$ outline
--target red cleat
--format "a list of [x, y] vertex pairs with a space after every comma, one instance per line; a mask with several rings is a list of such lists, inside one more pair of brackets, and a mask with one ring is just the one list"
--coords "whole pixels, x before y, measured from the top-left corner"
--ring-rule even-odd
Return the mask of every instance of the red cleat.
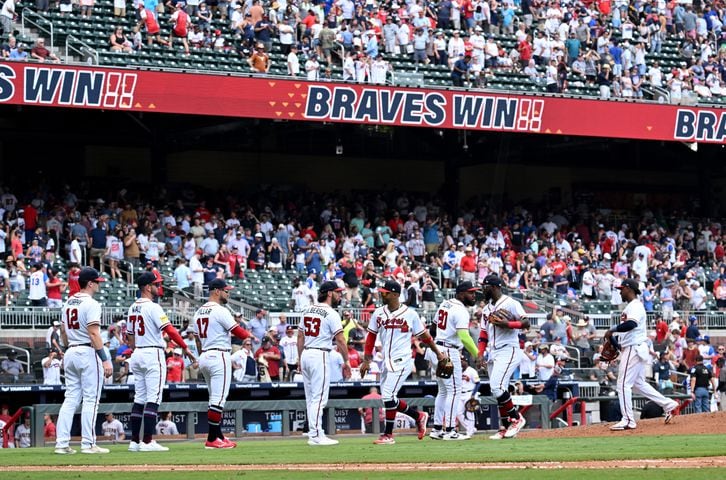
[[227, 443], [226, 439], [218, 438], [211, 442], [209, 441], [205, 442], [205, 449], [230, 449], [235, 447], [237, 445], [232, 442]]
[[420, 412], [416, 423], [418, 432], [418, 439], [421, 440], [426, 436], [427, 423], [429, 418], [429, 413], [423, 412]]

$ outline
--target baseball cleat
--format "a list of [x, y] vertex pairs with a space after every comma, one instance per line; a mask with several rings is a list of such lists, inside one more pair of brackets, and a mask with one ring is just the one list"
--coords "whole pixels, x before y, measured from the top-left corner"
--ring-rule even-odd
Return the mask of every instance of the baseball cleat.
[[143, 442], [139, 444], [138, 451], [143, 452], [156, 452], [169, 451], [169, 448], [159, 444], [154, 440], [150, 441], [152, 442], [147, 443], [143, 443]]
[[395, 440], [392, 435], [382, 434], [382, 435], [372, 443], [380, 445], [382, 444], [385, 445], [391, 445], [396, 443]]
[[322, 435], [317, 437], [311, 437], [308, 441], [308, 445], [313, 446], [323, 446], [336, 445], [339, 443], [338, 440], [331, 439]]
[[139, 450], [140, 443], [132, 441], [129, 444], [128, 451], [133, 452], [138, 452]]
[[436, 440], [441, 440], [444, 432], [442, 430], [438, 430], [432, 429], [429, 434], [429, 438]]
[[206, 441], [205, 444], [205, 449], [230, 449], [235, 447], [233, 446], [232, 446], [224, 441], [224, 440], [220, 438], [216, 438], [214, 441], [210, 442], [211, 441]]
[[665, 415], [664, 422], [666, 424], [670, 424], [673, 420], [673, 416], [674, 418], [677, 408], [678, 410], [679, 405], [677, 402], [673, 402], [670, 408], [665, 411]]
[[230, 446], [230, 448], [235, 448], [237, 445], [237, 443], [232, 441], [225, 437], [223, 440], [226, 444]]
[[427, 424], [429, 417], [428, 413], [424, 412], [420, 412], [417, 420], [418, 440], [422, 440], [426, 434]]
[[506, 429], [502, 427], [494, 434], [489, 437], [492, 440], [500, 440], [505, 438]]
[[81, 449], [81, 453], [86, 454], [106, 454], [110, 452], [110, 450], [106, 448], [98, 447], [97, 445], [93, 445], [93, 446], [87, 448], [83, 448]]
[[524, 417], [520, 414], [518, 419], [514, 419], [510, 420], [510, 426], [505, 430], [504, 438], [513, 438], [517, 436], [517, 435], [525, 425], [526, 421]]
[[454, 430], [453, 430], [449, 432], [445, 432], [442, 437], [442, 440], [451, 441], [469, 440], [471, 438], [465, 434], [461, 434]]
[[610, 429], [612, 431], [620, 431], [633, 429], [637, 428], [635, 423], [630, 423], [625, 419], [624, 419], [619, 422], [611, 426]]
[[72, 447], [64, 447], [60, 448], [56, 448], [54, 452], [56, 453], [54, 454], [68, 455], [75, 454], [77, 450], [70, 448]]

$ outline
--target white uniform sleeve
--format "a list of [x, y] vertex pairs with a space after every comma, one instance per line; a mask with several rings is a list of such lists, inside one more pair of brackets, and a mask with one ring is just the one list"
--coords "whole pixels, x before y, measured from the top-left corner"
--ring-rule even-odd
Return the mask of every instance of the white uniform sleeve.
[[425, 333], [426, 329], [418, 314], [412, 310], [411, 321], [411, 327], [413, 332], [415, 336], [419, 336]]
[[221, 307], [217, 309], [217, 314], [221, 325], [228, 331], [232, 330], [238, 324], [234, 319], [229, 311], [225, 307]]
[[454, 313], [454, 325], [456, 330], [468, 330], [469, 324], [469, 316], [467, 311], [465, 307], [458, 308], [452, 309], [451, 313]]
[[378, 319], [380, 316], [381, 311], [377, 308], [371, 316], [367, 330], [373, 333], [378, 334], [379, 330], [379, 324]]
[[102, 311], [100, 303], [91, 300], [88, 304], [86, 311], [87, 316], [86, 319], [86, 324], [87, 326], [99, 324], [101, 323]]
[[343, 330], [342, 323], [340, 316], [336, 311], [332, 311], [329, 318], [330, 322], [328, 323], [330, 330], [331, 337], [335, 337], [337, 333]]
[[154, 304], [154, 313], [160, 324], [159, 326], [163, 329], [166, 325], [170, 323], [169, 319], [164, 310], [160, 305], [156, 304]]

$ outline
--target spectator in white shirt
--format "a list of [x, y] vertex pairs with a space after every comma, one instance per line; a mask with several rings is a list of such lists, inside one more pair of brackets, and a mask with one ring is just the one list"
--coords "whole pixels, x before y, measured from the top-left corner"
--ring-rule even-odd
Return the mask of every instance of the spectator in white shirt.
[[300, 66], [298, 56], [298, 50], [297, 45], [292, 44], [290, 48], [290, 53], [288, 54], [287, 61], [288, 75], [293, 76], [298, 76], [300, 72]]

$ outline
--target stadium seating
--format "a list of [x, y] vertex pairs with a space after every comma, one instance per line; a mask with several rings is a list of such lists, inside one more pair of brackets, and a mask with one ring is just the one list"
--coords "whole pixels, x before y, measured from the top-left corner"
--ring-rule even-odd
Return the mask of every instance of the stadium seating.
[[[63, 45], [67, 36], [71, 35], [97, 50], [99, 63], [106, 66], [213, 71], [243, 74], [252, 74], [246, 59], [231, 45], [226, 51], [219, 51], [209, 48], [191, 49], [190, 55], [185, 55], [180, 44], [176, 44], [173, 50], [163, 46], [155, 45], [134, 53], [113, 52], [109, 50], [109, 37], [115, 26], [123, 26], [128, 36], [136, 22], [134, 9], [128, 8], [126, 17], [122, 18], [113, 16], [113, 0], [99, 0], [95, 4], [93, 17], [85, 19], [76, 13], [64, 16], [55, 10], [44, 14], [54, 25], [56, 47]], [[416, 65], [408, 55], [394, 56], [385, 54], [384, 58], [391, 63], [394, 72], [417, 72], [423, 74], [425, 86], [438, 87], [448, 87], [452, 85], [450, 68], [444, 65]], [[534, 82], [524, 74], [511, 69], [495, 69], [483, 82], [482, 86], [491, 89], [532, 93], [545, 91], [544, 82]], [[682, 59], [679, 53], [679, 39], [669, 38], [664, 41], [660, 53], [647, 55], [647, 64], [658, 61], [664, 74], [679, 65]], [[596, 85], [586, 85], [583, 78], [571, 73], [568, 77], [569, 86], [566, 95], [596, 97], [600, 93]], [[286, 57], [282, 52], [278, 38], [273, 36], [273, 47], [269, 53], [271, 61], [270, 75], [287, 75]], [[210, 26], [211, 30], [220, 29], [228, 41], [234, 45], [238, 44], [229, 28], [228, 24], [215, 17]], [[516, 39], [511, 35], [494, 35], [495, 41], [508, 52], [516, 48]], [[158, 14], [163, 38], [169, 37], [170, 13]], [[342, 66], [334, 61], [331, 67], [333, 79], [342, 79]], [[723, 104], [722, 97], [716, 96], [699, 100], [704, 103]], [[450, 38], [454, 30], [444, 30], [445, 35]], [[620, 32], [613, 30], [613, 38], [618, 38]], [[544, 72], [544, 67], [539, 67], [540, 73]]]

